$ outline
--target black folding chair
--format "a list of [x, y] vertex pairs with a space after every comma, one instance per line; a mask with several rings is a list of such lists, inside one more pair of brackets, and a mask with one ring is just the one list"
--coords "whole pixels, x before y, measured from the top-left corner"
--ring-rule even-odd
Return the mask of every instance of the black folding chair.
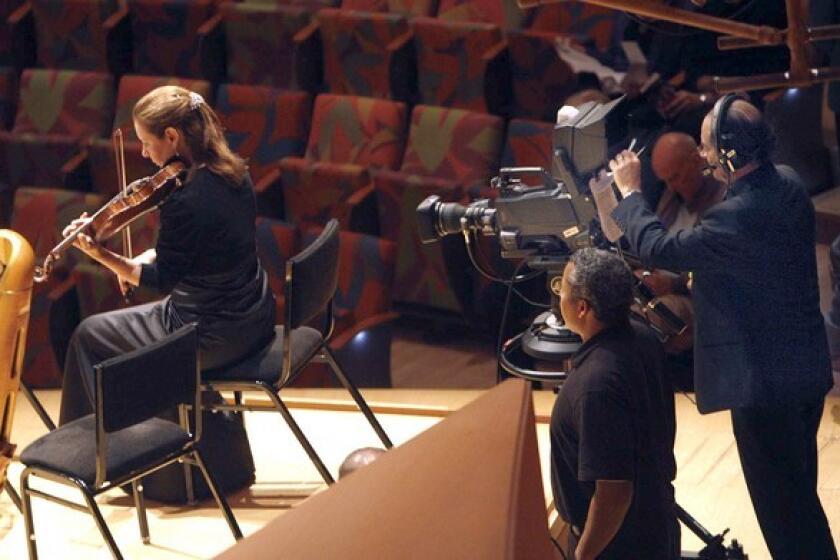
[[[327, 484], [333, 483], [334, 479], [279, 396], [280, 390], [287, 385], [311, 362], [327, 363], [338, 380], [348, 391], [386, 448], [392, 448], [392, 443], [353, 383], [344, 372], [328, 347], [334, 324], [332, 301], [337, 288], [339, 248], [338, 222], [332, 219], [313, 243], [286, 262], [285, 307], [285, 325], [276, 326], [274, 340], [258, 353], [233, 366], [203, 372], [202, 377], [205, 388], [220, 391], [233, 391], [236, 397], [236, 404], [210, 404], [215, 410], [243, 410], [260, 411], [266, 408], [242, 404], [241, 391], [261, 391], [269, 397], [274, 407], [281, 415]], [[320, 329], [306, 326], [322, 315], [324, 319]]]
[[[31, 559], [38, 558], [31, 506], [31, 496], [46, 499], [74, 509], [91, 513], [114, 557], [123, 558], [95, 501], [97, 495], [131, 482], [143, 543], [149, 543], [149, 533], [141, 482], [143, 477], [176, 461], [193, 463], [199, 467], [235, 538], [241, 538], [241, 532], [226, 501], [206, 467], [196, 446], [201, 436], [200, 389], [196, 327], [192, 323], [152, 345], [103, 362], [95, 366], [95, 413], [62, 426], [33, 442], [22, 452], [20, 460], [26, 467], [20, 476], [29, 555]], [[79, 488], [85, 501], [85, 506], [30, 487], [32, 475]], [[154, 415], [179, 406], [181, 424], [158, 418]]]

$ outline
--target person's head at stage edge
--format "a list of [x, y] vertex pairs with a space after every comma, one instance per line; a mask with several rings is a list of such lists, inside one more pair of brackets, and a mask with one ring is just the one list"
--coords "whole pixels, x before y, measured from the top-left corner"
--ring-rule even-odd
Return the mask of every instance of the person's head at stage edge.
[[[724, 182], [731, 183], [743, 177], [761, 165], [770, 161], [775, 145], [775, 135], [772, 129], [760, 111], [748, 101], [739, 98], [730, 103], [725, 110], [719, 111], [717, 105], [704, 118], [701, 129], [701, 155], [713, 170], [715, 178]], [[733, 157], [721, 156], [721, 150], [727, 154], [734, 150]], [[723, 97], [717, 103], [723, 103]]]
[[560, 309], [566, 326], [581, 337], [584, 342], [604, 329], [623, 324], [628, 321], [632, 297], [633, 278], [632, 273], [624, 261], [615, 254], [600, 249], [586, 248], [574, 253], [564, 269], [561, 286], [560, 301]]
[[697, 144], [690, 135], [679, 132], [668, 132], [659, 137], [654, 146], [651, 156], [651, 166], [656, 177], [665, 183], [667, 189], [677, 194], [683, 201], [690, 202], [700, 193], [706, 181], [703, 171], [706, 166], [706, 162], [699, 152]]
[[178, 86], [157, 87], [145, 95], [134, 105], [133, 116], [135, 131], [143, 146], [143, 156], [161, 167], [176, 157], [194, 168], [203, 165], [236, 185], [240, 185], [248, 169], [245, 162], [231, 151], [224, 136], [220, 120], [201, 95]]
[[367, 447], [356, 449], [347, 456], [339, 468], [339, 479], [343, 479], [350, 474], [363, 467], [373, 462], [386, 452], [384, 449], [372, 447]]

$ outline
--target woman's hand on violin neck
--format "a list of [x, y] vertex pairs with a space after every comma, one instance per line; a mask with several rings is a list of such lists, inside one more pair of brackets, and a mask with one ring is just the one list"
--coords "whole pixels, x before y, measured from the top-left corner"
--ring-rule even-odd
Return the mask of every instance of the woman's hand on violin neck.
[[156, 252], [154, 248], [151, 248], [134, 257], [131, 261], [133, 264], [141, 266], [145, 264], [153, 264], [156, 259]]
[[62, 236], [66, 238], [73, 234], [80, 229], [86, 226], [90, 221], [90, 219], [87, 212], [84, 212], [80, 217], [75, 219], [68, 225], [62, 230]]

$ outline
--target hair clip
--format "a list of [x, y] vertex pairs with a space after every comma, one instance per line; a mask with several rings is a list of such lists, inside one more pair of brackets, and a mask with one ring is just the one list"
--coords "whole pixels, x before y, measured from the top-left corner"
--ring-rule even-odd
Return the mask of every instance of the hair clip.
[[190, 110], [194, 110], [198, 108], [202, 104], [204, 103], [204, 98], [199, 94], [195, 92], [189, 92], [189, 106]]

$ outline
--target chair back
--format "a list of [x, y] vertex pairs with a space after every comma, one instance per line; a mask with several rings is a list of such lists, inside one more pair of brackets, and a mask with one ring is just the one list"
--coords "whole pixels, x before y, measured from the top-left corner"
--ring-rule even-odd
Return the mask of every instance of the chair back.
[[[193, 407], [193, 412], [199, 408], [199, 375], [198, 338], [196, 325], [192, 322], [155, 343], [145, 347], [104, 361], [95, 366], [97, 435], [111, 433], [138, 424], [178, 405], [187, 404]], [[200, 429], [196, 426], [196, 438]]]
[[337, 288], [338, 277], [339, 243], [338, 220], [331, 219], [317, 239], [305, 249], [286, 262], [286, 286], [285, 291], [286, 321], [285, 325], [287, 332], [309, 322], [328, 308]]
[[19, 234], [11, 230], [0, 229], [0, 489], [5, 479], [6, 469], [14, 451], [14, 447], [9, 440], [11, 435], [16, 397], [21, 379], [27, 328], [29, 318], [35, 260], [33, 250], [27, 241]]

